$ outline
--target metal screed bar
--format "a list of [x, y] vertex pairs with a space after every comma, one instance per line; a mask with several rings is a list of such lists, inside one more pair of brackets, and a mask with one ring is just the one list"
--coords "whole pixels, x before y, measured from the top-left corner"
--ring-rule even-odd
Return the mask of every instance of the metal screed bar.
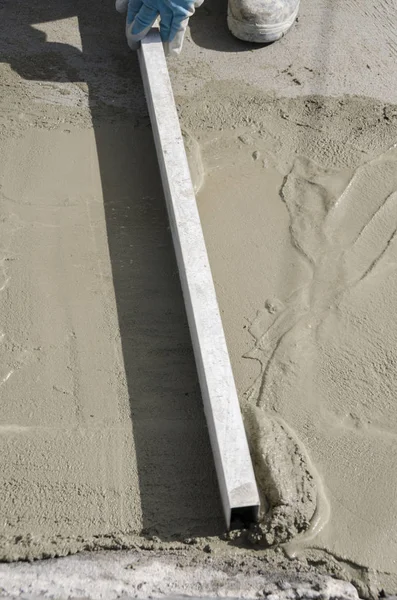
[[163, 47], [157, 29], [153, 29], [142, 42], [138, 54], [152, 126], [181, 282], [210, 438], [227, 526], [235, 519], [250, 521], [257, 521], [259, 510], [259, 496], [229, 357], [196, 201], [192, 183]]

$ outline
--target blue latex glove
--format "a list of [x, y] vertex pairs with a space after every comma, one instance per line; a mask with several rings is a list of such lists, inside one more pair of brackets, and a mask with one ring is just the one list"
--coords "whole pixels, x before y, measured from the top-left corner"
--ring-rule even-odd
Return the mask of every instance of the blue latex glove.
[[126, 31], [128, 43], [132, 49], [136, 49], [139, 45], [140, 40], [142, 40], [151, 28], [158, 17], [160, 17], [160, 36], [165, 45], [166, 52], [172, 54], [179, 54], [182, 48], [183, 41], [189, 18], [194, 14], [195, 8], [201, 5], [204, 0], [116, 0], [116, 9], [120, 12], [127, 12], [127, 18]]

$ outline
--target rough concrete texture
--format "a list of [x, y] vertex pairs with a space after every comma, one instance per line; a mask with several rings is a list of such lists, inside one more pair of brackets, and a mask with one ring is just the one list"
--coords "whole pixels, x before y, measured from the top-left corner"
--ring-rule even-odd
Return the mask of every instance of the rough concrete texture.
[[[395, 515], [396, 481], [394, 477], [396, 383], [393, 368], [397, 334], [393, 316], [395, 300], [397, 154], [393, 144], [397, 134], [396, 125], [383, 118], [377, 121], [386, 106], [368, 100], [298, 99], [284, 103], [243, 93], [236, 105], [247, 105], [251, 123], [246, 127], [238, 112], [233, 110], [234, 129], [224, 133], [198, 130], [207, 176], [198, 201], [234, 365], [261, 489], [268, 505], [262, 528], [266, 543], [294, 541], [294, 552], [307, 543], [362, 566], [395, 573], [396, 542]], [[362, 119], [369, 125], [374, 115], [378, 126], [360, 136]], [[194, 103], [182, 114], [186, 117], [196, 113]], [[209, 107], [211, 98], [207, 90], [206, 97]]]
[[[360, 520], [361, 500], [353, 508], [340, 497], [336, 525], [297, 555], [295, 547], [265, 549], [280, 534], [307, 533], [314, 526], [325, 460], [339, 445], [323, 445], [324, 461], [316, 452], [313, 435], [291, 410], [285, 389], [276, 390], [278, 370], [302, 366], [296, 355], [276, 356], [269, 380], [262, 379], [267, 350], [258, 341], [271, 323], [267, 316], [283, 313], [288, 292], [307, 270], [298, 254], [290, 253], [289, 216], [277, 193], [282, 186], [286, 206], [299, 181], [319, 180], [311, 162], [290, 161], [299, 155], [316, 161], [316, 169], [334, 169], [326, 187], [331, 196], [363, 165], [382, 155], [397, 139], [394, 82], [397, 78], [396, 41], [392, 2], [305, 0], [298, 21], [287, 37], [271, 47], [255, 48], [233, 39], [226, 30], [226, 3], [207, 0], [192, 20], [182, 57], [169, 63], [183, 126], [199, 140], [204, 159], [227, 164], [231, 147], [259, 190], [265, 172], [278, 232], [284, 226], [285, 238], [276, 250], [288, 257], [281, 274], [264, 261], [262, 270], [279, 281], [277, 288], [265, 277], [240, 278], [249, 269], [240, 258], [262, 243], [261, 228], [244, 238], [251, 221], [241, 218], [239, 236], [234, 231], [239, 199], [232, 194], [233, 210], [224, 210], [224, 193], [210, 172], [199, 198], [238, 389], [245, 414], [253, 396], [263, 409], [266, 402], [254, 382], [269, 383], [280, 404], [266, 408], [281, 413], [270, 429], [276, 439], [285, 439], [299, 460], [281, 469], [309, 473], [295, 489], [264, 481], [264, 492], [274, 514], [281, 501], [287, 509], [287, 528], [270, 527], [222, 537], [222, 517], [179, 286], [136, 57], [125, 47], [122, 22], [111, 1], [33, 0], [26, 6], [7, 0], [0, 4], [3, 33], [0, 40], [1, 240], [1, 425], [2, 463], [0, 553], [3, 560], [46, 558], [87, 550], [112, 549], [118, 553], [97, 553], [42, 562], [1, 565], [0, 584], [2, 596], [99, 597], [193, 594], [283, 598], [373, 597], [396, 592], [395, 527], [388, 502], [396, 488], [391, 459], [395, 437], [393, 404], [387, 402], [371, 427], [390, 428], [375, 456], [376, 473], [388, 475], [387, 494], [377, 494], [383, 480], [349, 479], [349, 469], [338, 458], [324, 480], [339, 485], [341, 472], [346, 474], [347, 490], [367, 496], [383, 516], [381, 522]], [[343, 427], [368, 442], [368, 421], [351, 409]], [[322, 347], [318, 384], [324, 386], [329, 364], [338, 365], [335, 352], [330, 363]], [[258, 451], [259, 475], [275, 472], [267, 456]], [[210, 185], [219, 208], [204, 205]], [[223, 240], [247, 240], [243, 251]], [[256, 213], [264, 232], [269, 227], [266, 214]], [[305, 513], [295, 511], [296, 499], [305, 498]], [[169, 548], [164, 539], [190, 539]], [[373, 554], [367, 552], [369, 535], [376, 542]], [[346, 362], [342, 365], [347, 383], [352, 375]], [[346, 357], [355, 356], [345, 337]], [[355, 583], [333, 583], [326, 575]], [[258, 194], [252, 194], [253, 209], [258, 210]], [[363, 305], [361, 314], [365, 324], [369, 308]], [[277, 289], [277, 298], [269, 298], [268, 289]], [[290, 434], [289, 422], [302, 428]], [[253, 350], [255, 361], [241, 358]], [[230, 266], [230, 251], [238, 267]]]
[[208, 549], [181, 548], [176, 545], [169, 551], [163, 547], [160, 551], [147, 541], [140, 551], [111, 553], [105, 552], [79, 555], [30, 565], [21, 563], [8, 566], [0, 565], [0, 576], [3, 588], [1, 597], [33, 599], [37, 597], [55, 598], [90, 598], [97, 600], [111, 600], [122, 597], [138, 598], [192, 596], [204, 597], [251, 598], [265, 597], [271, 600], [297, 600], [303, 598], [318, 600], [358, 600], [357, 590], [350, 584], [313, 573], [303, 573], [280, 570], [281, 561], [273, 560], [269, 563], [253, 556], [247, 558], [246, 552], [208, 553]]

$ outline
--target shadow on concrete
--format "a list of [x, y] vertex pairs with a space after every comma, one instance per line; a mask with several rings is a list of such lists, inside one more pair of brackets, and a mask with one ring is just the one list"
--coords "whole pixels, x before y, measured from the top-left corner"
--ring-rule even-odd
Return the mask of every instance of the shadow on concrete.
[[[132, 424], [136, 448], [143, 519], [143, 534], [166, 538], [218, 534], [224, 528], [216, 479], [172, 243], [143, 90], [136, 56], [129, 51], [125, 43], [123, 18], [115, 12], [112, 0], [32, 0], [27, 4], [6, 0], [0, 6], [0, 16], [5, 34], [0, 44], [0, 60], [7, 63], [25, 80], [86, 83], [95, 136], [102, 183], [109, 247], [123, 352], [130, 399]], [[82, 43], [82, 51], [67, 44], [47, 41], [45, 34], [34, 28], [36, 24], [77, 16]]]

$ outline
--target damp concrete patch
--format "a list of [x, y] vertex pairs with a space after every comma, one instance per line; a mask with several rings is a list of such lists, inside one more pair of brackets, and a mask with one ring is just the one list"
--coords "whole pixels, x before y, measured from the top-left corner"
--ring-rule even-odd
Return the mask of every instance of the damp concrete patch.
[[[282, 544], [289, 556], [324, 555], [378, 573], [379, 581], [397, 581], [397, 531], [395, 522], [397, 481], [393, 467], [397, 459], [396, 362], [397, 323], [394, 316], [397, 290], [397, 126], [382, 118], [374, 129], [360, 127], [364, 119], [393, 110], [366, 99], [342, 98], [333, 100], [316, 97], [282, 101], [256, 96], [254, 91], [229, 96], [222, 114], [226, 122], [215, 134], [204, 126], [196, 129], [204, 160], [205, 182], [198, 200], [224, 324], [265, 508], [261, 525], [251, 539], [259, 544]], [[186, 110], [186, 122], [193, 127], [195, 106]], [[207, 89], [209, 126], [214, 104]], [[237, 107], [245, 107], [241, 119]]]
[[[391, 313], [384, 300], [392, 275], [376, 287], [365, 280], [372, 294], [345, 294], [335, 321], [344, 331], [326, 322], [317, 339], [304, 326], [306, 313], [295, 323], [302, 297], [291, 307], [291, 295], [299, 282], [307, 295], [312, 279], [321, 291], [324, 270], [313, 278], [312, 267], [292, 243], [308, 220], [306, 213], [293, 238], [289, 228], [301, 209], [289, 201], [296, 192], [322, 187], [326, 211], [352, 178], [357, 182], [378, 160], [382, 170], [396, 138], [395, 80], [396, 76], [394, 13], [390, 1], [302, 2], [299, 21], [285, 38], [270, 47], [254, 48], [232, 38], [226, 28], [226, 4], [207, 0], [190, 22], [183, 54], [169, 65], [183, 127], [196, 139], [207, 173], [200, 206], [241, 403], [252, 435], [263, 488], [267, 489], [269, 516], [258, 530], [223, 534], [219, 500], [172, 248], [159, 181], [153, 176], [157, 167], [137, 60], [125, 44], [123, 22], [111, 3], [31, 0], [26, 8], [13, 1], [2, 5], [0, 105], [1, 178], [9, 183], [2, 199], [1, 331], [13, 333], [0, 349], [2, 361], [0, 396], [13, 386], [13, 396], [6, 398], [7, 419], [2, 422], [6, 465], [0, 501], [7, 509], [0, 528], [2, 560], [48, 558], [45, 562], [0, 564], [1, 594], [23, 598], [44, 593], [58, 597], [100, 597], [104, 585], [109, 596], [190, 595], [257, 597], [279, 593], [283, 597], [377, 598], [397, 590], [392, 550], [394, 523], [385, 537], [385, 499], [391, 498], [392, 474], [387, 488], [381, 476], [392, 464], [383, 441], [372, 457], [373, 439], [392, 440], [393, 416], [389, 399], [392, 388], [382, 391], [385, 411], [379, 404], [379, 387], [364, 411], [362, 398], [368, 399], [368, 377], [384, 386], [392, 370], [393, 352], [382, 358], [380, 345], [388, 349], [394, 328], [371, 331], [375, 308]], [[267, 382], [263, 375], [269, 354], [256, 341], [281, 316], [269, 339], [290, 316], [302, 356], [291, 356], [288, 343], [275, 353]], [[394, 206], [386, 199], [363, 239], [366, 249], [377, 247], [377, 226]], [[349, 274], [358, 273], [365, 262], [357, 244], [349, 259]], [[322, 586], [322, 576], [353, 581], [358, 589]], [[291, 546], [263, 548], [279, 535], [278, 523]], [[262, 449], [272, 436], [277, 441], [282, 461]], [[85, 168], [87, 181], [82, 199], [73, 177]], [[27, 499], [10, 500], [3, 490], [27, 490]], [[351, 326], [371, 333], [357, 347]], [[281, 382], [279, 405], [266, 401]], [[341, 375], [358, 410], [341, 393]], [[313, 419], [304, 408], [308, 403], [298, 392], [303, 389], [313, 406]], [[333, 392], [317, 403], [312, 390]], [[346, 469], [352, 480], [341, 481], [345, 457], [350, 459]], [[84, 550], [94, 551], [62, 559], [49, 558]], [[358, 452], [353, 456], [351, 441], [360, 434]], [[367, 522], [379, 503], [380, 520]], [[341, 267], [331, 259], [332, 282]], [[46, 177], [32, 178], [33, 163]], [[230, 167], [230, 152], [236, 152], [237, 168]], [[363, 448], [367, 450], [369, 472], [363, 467]], [[380, 567], [370, 547], [369, 537], [378, 551]], [[6, 160], [12, 151], [19, 172]], [[63, 367], [74, 358], [73, 376]], [[380, 473], [368, 478], [377, 459]], [[25, 172], [33, 183], [31, 202]], [[313, 222], [323, 228], [321, 210]], [[359, 535], [371, 532], [359, 549]], [[197, 569], [184, 579], [188, 563]], [[217, 175], [210, 165], [230, 170]], [[297, 510], [299, 497], [305, 499], [304, 510]], [[100, 548], [112, 549], [111, 557], [98, 552]], [[216, 574], [204, 583], [211, 565]], [[55, 485], [57, 470], [65, 486]], [[164, 543], [173, 535], [184, 542]], [[148, 568], [149, 553], [158, 564]], [[304, 588], [296, 579], [308, 575]], [[92, 384], [99, 401], [88, 394]], [[253, 384], [263, 382], [263, 395]]]
[[[69, 127], [53, 131], [30, 128], [2, 140], [0, 229], [1, 239], [0, 301], [1, 308], [0, 383], [2, 403], [0, 433], [2, 463], [0, 494], [3, 515], [0, 556], [4, 560], [65, 554], [93, 544], [106, 547], [118, 531], [130, 535], [145, 531], [163, 535], [187, 535], [220, 531], [220, 503], [177, 274], [150, 131], [124, 125], [96, 129]], [[182, 456], [178, 450], [184, 439], [186, 448]]]

